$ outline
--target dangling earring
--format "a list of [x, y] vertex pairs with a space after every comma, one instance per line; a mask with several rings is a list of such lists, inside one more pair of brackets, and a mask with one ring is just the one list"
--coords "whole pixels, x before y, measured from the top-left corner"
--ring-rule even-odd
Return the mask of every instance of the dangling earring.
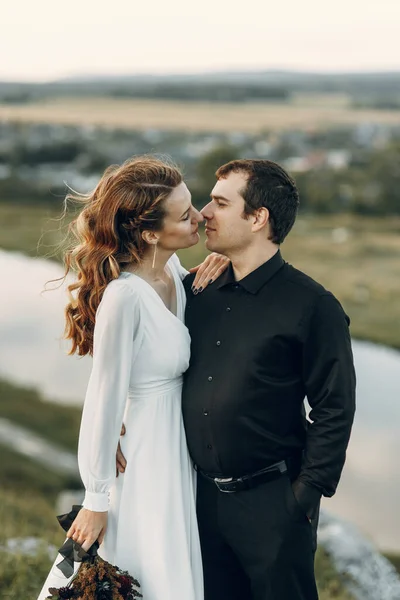
[[157, 245], [158, 241], [157, 240], [154, 246], [154, 249], [152, 265], [152, 269], [154, 269], [155, 265], [156, 256], [157, 252]]

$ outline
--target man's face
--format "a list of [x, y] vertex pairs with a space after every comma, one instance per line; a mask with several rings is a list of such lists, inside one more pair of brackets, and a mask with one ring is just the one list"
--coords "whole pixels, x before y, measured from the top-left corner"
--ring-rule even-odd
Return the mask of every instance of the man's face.
[[244, 200], [240, 193], [247, 185], [247, 175], [242, 172], [237, 173], [232, 172], [224, 179], [219, 179], [211, 192], [211, 201], [200, 211], [206, 221], [206, 233], [207, 237], [206, 246], [208, 250], [216, 252], [230, 256], [231, 253], [247, 247], [252, 240], [251, 229], [252, 231], [252, 224], [251, 219], [244, 219]]

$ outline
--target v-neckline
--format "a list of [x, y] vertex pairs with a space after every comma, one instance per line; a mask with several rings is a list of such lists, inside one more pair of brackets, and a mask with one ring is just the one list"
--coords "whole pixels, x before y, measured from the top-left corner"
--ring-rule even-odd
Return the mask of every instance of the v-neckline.
[[171, 277], [175, 293], [176, 303], [176, 309], [177, 313], [176, 314], [171, 310], [170, 310], [161, 297], [151, 284], [143, 278], [136, 274], [132, 272], [128, 271], [121, 271], [121, 275], [123, 273], [129, 275], [131, 275], [139, 279], [147, 285], [153, 292], [159, 300], [167, 312], [173, 317], [183, 324], [183, 320], [179, 317], [180, 309], [180, 299], [178, 296], [178, 287], [176, 283], [175, 275], [172, 268], [167, 264], [166, 267], [167, 267]]

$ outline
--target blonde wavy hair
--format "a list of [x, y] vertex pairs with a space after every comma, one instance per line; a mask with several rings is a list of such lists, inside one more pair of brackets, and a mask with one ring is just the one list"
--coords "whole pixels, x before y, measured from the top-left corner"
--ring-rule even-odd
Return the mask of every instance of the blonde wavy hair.
[[67, 287], [70, 299], [65, 310], [66, 323], [64, 337], [72, 341], [72, 347], [68, 353], [82, 356], [93, 353], [93, 338], [96, 312], [108, 283], [119, 276], [125, 265], [129, 264], [140, 263], [148, 246], [141, 235], [145, 231], [158, 231], [162, 229], [165, 212], [164, 202], [173, 190], [183, 181], [182, 174], [176, 166], [151, 156], [134, 157], [121, 165], [114, 165], [107, 168], [94, 191], [88, 195], [68, 194], [66, 201], [71, 200], [84, 205], [77, 217], [70, 223], [69, 230], [74, 242], [64, 257], [65, 269], [64, 280], [71, 270], [77, 272], [77, 280]]

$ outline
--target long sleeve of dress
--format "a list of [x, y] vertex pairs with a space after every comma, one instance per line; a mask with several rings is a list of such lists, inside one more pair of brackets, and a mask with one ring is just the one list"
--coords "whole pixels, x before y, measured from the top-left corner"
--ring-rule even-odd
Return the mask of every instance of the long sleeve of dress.
[[106, 289], [96, 314], [94, 338], [93, 364], [85, 399], [80, 430], [78, 450], [78, 459], [80, 474], [86, 490], [83, 506], [90, 510], [102, 512], [108, 510], [108, 501], [109, 491], [116, 475], [116, 453], [127, 397], [132, 365], [140, 348], [142, 328], [140, 324], [138, 299], [133, 288], [125, 281], [115, 279]]

